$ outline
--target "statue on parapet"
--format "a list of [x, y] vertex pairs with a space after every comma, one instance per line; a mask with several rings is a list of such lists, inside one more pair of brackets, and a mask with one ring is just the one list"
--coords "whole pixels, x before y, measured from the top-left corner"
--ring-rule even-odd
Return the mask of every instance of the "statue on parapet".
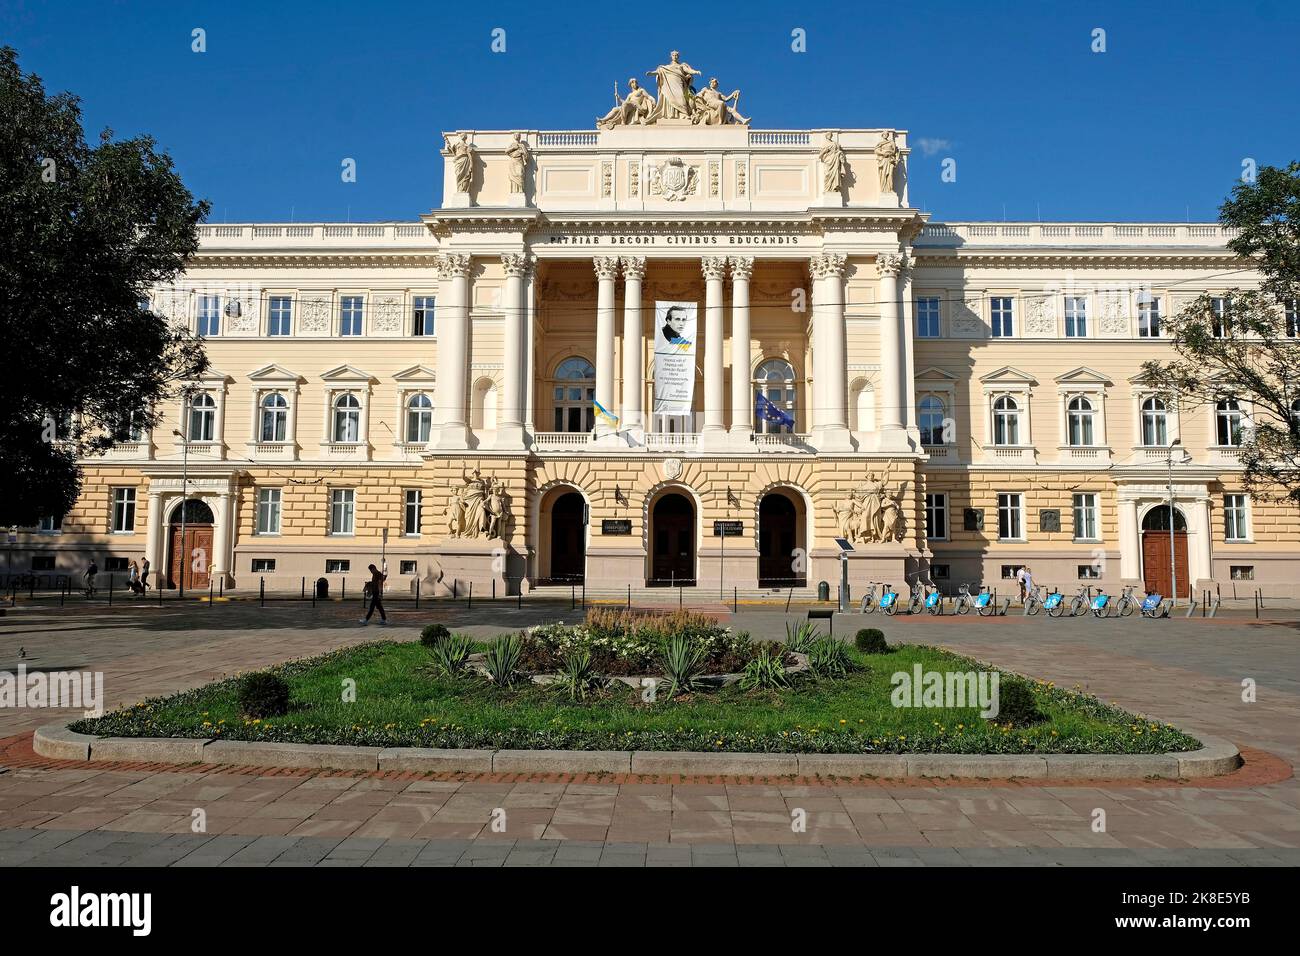
[[635, 77], [628, 80], [630, 90], [627, 97], [620, 97], [616, 83], [614, 88], [615, 106], [608, 113], [596, 120], [596, 124], [599, 129], [609, 129], [619, 126], [642, 125], [653, 122], [656, 106], [655, 98], [641, 87]]

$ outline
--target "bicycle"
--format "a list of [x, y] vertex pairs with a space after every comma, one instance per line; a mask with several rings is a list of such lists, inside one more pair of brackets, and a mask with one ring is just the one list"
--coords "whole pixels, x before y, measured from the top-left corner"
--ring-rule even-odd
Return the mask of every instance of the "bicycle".
[[987, 586], [981, 586], [980, 592], [974, 596], [974, 606], [978, 614], [983, 617], [992, 616], [997, 613], [997, 608], [993, 601], [993, 595]]
[[919, 579], [912, 584], [908, 604], [908, 614], [919, 614], [924, 606], [924, 601], [928, 587]]
[[1131, 615], [1140, 608], [1140, 603], [1132, 596], [1136, 586], [1131, 585], [1129, 586], [1124, 586], [1121, 596], [1116, 603], [1114, 610], [1115, 614], [1122, 617], [1127, 617]]
[[958, 586], [958, 597], [954, 600], [953, 613], [959, 615], [964, 615], [969, 612], [972, 606], [972, 601], [969, 589], [969, 585], [963, 583]]
[[873, 581], [868, 583], [867, 589], [861, 600], [860, 607], [860, 613], [867, 614], [874, 613], [878, 606], [876, 595], [877, 586], [878, 582]]
[[1061, 616], [1065, 609], [1064, 596], [1059, 590], [1053, 589], [1053, 591], [1045, 596], [1043, 603], [1043, 607], [1049, 616], [1056, 618]]
[[924, 599], [924, 608], [926, 612], [932, 615], [943, 615], [942, 594], [937, 586], [931, 584]]
[[1164, 598], [1157, 592], [1148, 592], [1144, 598], [1139, 609], [1142, 616], [1146, 618], [1155, 619], [1169, 616], [1169, 610], [1163, 606]]
[[1102, 588], [1098, 588], [1097, 593], [1093, 598], [1089, 606], [1092, 613], [1095, 618], [1100, 619], [1110, 616], [1110, 596], [1106, 594]]
[[880, 609], [887, 615], [892, 616], [896, 614], [898, 607], [898, 593], [888, 584], [883, 585], [884, 590], [880, 597], [879, 604]]
[[1071, 602], [1070, 609], [1070, 617], [1079, 616], [1086, 613], [1090, 605], [1092, 597], [1092, 587], [1087, 585], [1082, 585], [1077, 593]]
[[1044, 609], [1044, 598], [1040, 592], [1045, 590], [1045, 586], [1037, 585], [1032, 588], [1027, 590], [1025, 598], [1023, 602], [1023, 612], [1025, 616], [1035, 616], [1039, 611]]

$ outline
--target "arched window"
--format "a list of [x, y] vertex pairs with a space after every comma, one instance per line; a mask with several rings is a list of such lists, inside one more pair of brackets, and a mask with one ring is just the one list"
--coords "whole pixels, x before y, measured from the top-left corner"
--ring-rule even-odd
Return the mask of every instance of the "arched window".
[[433, 409], [433, 402], [426, 393], [418, 393], [411, 396], [406, 403], [406, 442], [412, 442], [427, 443], [431, 436]]
[[993, 411], [993, 440], [995, 445], [1015, 446], [1020, 444], [1019, 424], [1020, 418], [1020, 410], [1015, 399], [1009, 396], [1002, 396], [995, 401]]
[[1166, 446], [1168, 442], [1168, 411], [1166, 403], [1161, 399], [1152, 397], [1145, 400], [1141, 406], [1141, 438], [1143, 446]]
[[288, 415], [288, 402], [279, 392], [270, 392], [261, 399], [261, 417], [260, 442], [286, 442]]
[[[796, 421], [796, 394], [794, 370], [792, 364], [783, 359], [770, 359], [761, 363], [756, 371], [753, 383], [756, 395], [760, 395], [788, 417], [791, 423]], [[790, 433], [795, 431], [795, 424], [786, 424], [779, 420], [780, 415], [770, 412], [756, 416], [755, 430], [760, 433]], [[756, 399], [756, 406], [768, 407]]]
[[594, 426], [594, 401], [595, 369], [589, 361], [580, 357], [571, 357], [560, 363], [556, 370], [554, 389], [554, 431], [579, 433], [592, 431]]
[[1094, 442], [1094, 425], [1095, 409], [1090, 399], [1082, 396], [1078, 396], [1070, 400], [1067, 407], [1067, 422], [1068, 444], [1072, 446], [1092, 446]]
[[345, 393], [338, 396], [334, 402], [332, 440], [337, 443], [357, 443], [360, 439], [360, 418], [361, 408], [359, 400], [353, 394]]
[[1240, 446], [1243, 442], [1243, 434], [1244, 416], [1240, 409], [1238, 400], [1234, 398], [1225, 398], [1216, 402], [1216, 443], [1220, 446]]
[[214, 441], [216, 406], [215, 398], [206, 392], [200, 392], [191, 396], [187, 437], [189, 442]]
[[945, 445], [944, 425], [947, 416], [944, 402], [939, 397], [932, 395], [927, 395], [918, 403], [918, 422], [920, 433], [920, 440], [923, 445]]

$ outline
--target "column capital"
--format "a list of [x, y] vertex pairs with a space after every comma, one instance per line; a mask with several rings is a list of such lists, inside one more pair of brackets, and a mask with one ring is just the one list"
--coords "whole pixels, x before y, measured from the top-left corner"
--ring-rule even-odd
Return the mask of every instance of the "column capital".
[[702, 272], [706, 280], [721, 280], [725, 278], [728, 261], [727, 257], [715, 256], [706, 256], [701, 259], [701, 266]]
[[612, 280], [617, 278], [620, 261], [619, 257], [615, 256], [610, 256], [606, 257], [593, 257], [593, 266], [599, 280]]
[[843, 277], [847, 259], [846, 254], [830, 252], [825, 252], [812, 257], [810, 261], [810, 270], [814, 279], [835, 278]]
[[750, 256], [732, 256], [730, 260], [733, 280], [740, 280], [747, 281], [751, 280], [754, 264], [754, 257]]
[[528, 253], [507, 253], [500, 256], [501, 261], [508, 277], [526, 277], [533, 265], [533, 258]]
[[437, 267], [441, 276], [451, 278], [468, 277], [472, 266], [472, 258], [469, 254], [459, 253], [447, 253], [438, 257]]
[[878, 270], [882, 276], [898, 277], [902, 271], [908, 268], [910, 264], [907, 255], [900, 253], [883, 253], [876, 256]]
[[642, 256], [622, 256], [621, 261], [625, 279], [644, 280], [646, 271], [646, 257]]

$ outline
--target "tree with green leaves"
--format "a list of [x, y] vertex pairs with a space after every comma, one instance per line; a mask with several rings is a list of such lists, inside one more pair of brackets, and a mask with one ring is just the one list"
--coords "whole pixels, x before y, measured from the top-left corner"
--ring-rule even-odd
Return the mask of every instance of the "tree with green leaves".
[[118, 140], [106, 129], [93, 147], [85, 142], [78, 98], [70, 94], [47, 95], [39, 77], [22, 72], [14, 49], [0, 46], [0, 234], [0, 329], [5, 369], [0, 378], [0, 525], [32, 526], [43, 516], [65, 514], [79, 495], [81, 476], [77, 460], [109, 448], [129, 428], [148, 428], [157, 423], [160, 403], [208, 365], [200, 342], [186, 329], [179, 329], [148, 309], [145, 300], [151, 287], [171, 281], [198, 248], [196, 225], [207, 216], [208, 203], [195, 200], [174, 170], [171, 159], [147, 136]]
[[1283, 168], [1262, 166], [1253, 182], [1239, 182], [1220, 210], [1220, 221], [1230, 232], [1229, 248], [1261, 276], [1258, 289], [1234, 288], [1224, 295], [1202, 295], [1167, 321], [1164, 331], [1171, 338], [1176, 357], [1169, 361], [1144, 362], [1141, 381], [1164, 398], [1188, 407], [1203, 406], [1222, 418], [1221, 435], [1240, 444], [1245, 490], [1260, 500], [1288, 500], [1300, 506], [1300, 311], [1300, 162]]

